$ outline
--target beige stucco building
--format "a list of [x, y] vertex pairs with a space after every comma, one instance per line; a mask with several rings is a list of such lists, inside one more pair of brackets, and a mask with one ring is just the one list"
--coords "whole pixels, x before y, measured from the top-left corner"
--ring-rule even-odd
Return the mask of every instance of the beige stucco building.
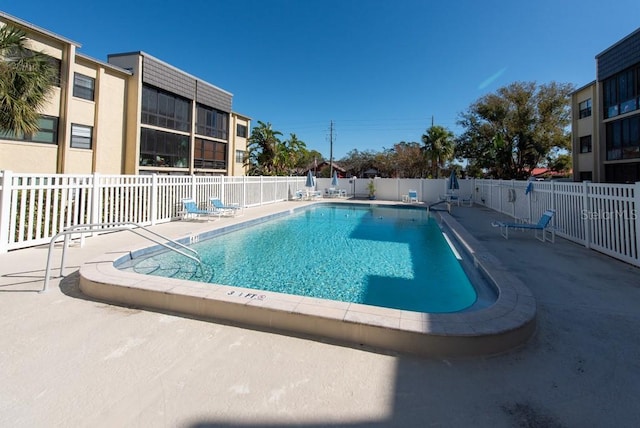
[[630, 183], [640, 181], [640, 28], [596, 56], [597, 79], [572, 93], [572, 131], [574, 180], [582, 181]]
[[11, 25], [26, 31], [29, 49], [46, 53], [58, 69], [59, 77], [46, 106], [41, 111], [41, 129], [37, 134], [21, 136], [4, 133], [0, 134], [0, 170], [34, 173], [65, 173], [142, 174], [146, 173], [177, 174], [244, 175], [247, 168], [243, 165], [251, 119], [232, 111], [232, 94], [170, 65], [144, 52], [137, 52], [109, 55], [106, 63], [79, 53], [80, 44], [0, 11], [0, 25]]

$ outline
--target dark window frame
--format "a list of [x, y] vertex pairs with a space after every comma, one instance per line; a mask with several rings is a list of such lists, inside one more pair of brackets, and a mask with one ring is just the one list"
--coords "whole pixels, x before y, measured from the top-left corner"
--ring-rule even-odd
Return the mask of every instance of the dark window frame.
[[[73, 148], [91, 150], [93, 149], [93, 127], [91, 126], [73, 123], [72, 122], [71, 127], [70, 147]], [[88, 131], [88, 136], [81, 134], [77, 133], [77, 131]]]
[[191, 101], [187, 99], [163, 90], [144, 84], [142, 90], [141, 123], [179, 131], [187, 132], [191, 132]]
[[140, 132], [140, 146], [139, 167], [145, 167], [189, 168], [189, 161], [190, 145], [188, 136], [142, 127]]
[[[39, 131], [33, 134], [25, 134], [17, 135], [10, 131], [0, 132], [0, 139], [5, 139], [7, 140], [54, 145], [58, 145], [58, 138], [59, 118], [54, 116], [40, 115], [39, 121], [40, 125]], [[50, 121], [53, 125], [49, 127], [42, 126]], [[50, 135], [50, 138], [42, 138], [43, 136], [47, 136]]]
[[194, 143], [194, 168], [199, 169], [208, 169], [227, 170], [227, 157], [228, 145], [227, 143], [199, 138], [195, 138]]
[[580, 153], [588, 153], [592, 152], [592, 137], [593, 136], [589, 135], [588, 136], [584, 136], [580, 137]]
[[197, 104], [196, 109], [196, 134], [216, 138], [223, 140], [228, 140], [229, 126], [229, 113], [213, 108], [201, 104]]
[[247, 138], [247, 132], [248, 130], [246, 125], [241, 124], [237, 124], [236, 130], [236, 134], [238, 137]]
[[84, 75], [80, 73], [75, 72], [74, 75], [73, 96], [77, 98], [86, 99], [84, 100], [94, 101], [95, 93], [95, 79], [89, 76]]
[[592, 115], [592, 109], [591, 99], [586, 100], [579, 103], [579, 117], [580, 119], [584, 118], [589, 117]]

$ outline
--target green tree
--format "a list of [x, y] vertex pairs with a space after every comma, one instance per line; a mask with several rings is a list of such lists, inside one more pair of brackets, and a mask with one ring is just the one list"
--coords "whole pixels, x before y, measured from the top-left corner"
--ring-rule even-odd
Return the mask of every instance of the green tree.
[[376, 154], [372, 151], [358, 151], [357, 149], [353, 149], [346, 154], [339, 162], [342, 167], [347, 171], [347, 175], [362, 178], [366, 170], [375, 169], [375, 158]]
[[307, 151], [305, 143], [297, 138], [296, 134], [291, 133], [290, 138], [277, 145], [275, 161], [275, 170], [277, 175], [292, 175], [300, 159], [304, 158], [305, 154]]
[[426, 176], [427, 172], [427, 163], [425, 157], [423, 156], [420, 143], [414, 142], [405, 142], [403, 141], [394, 145], [394, 150], [396, 154], [396, 176], [400, 178], [422, 178]]
[[0, 28], [0, 130], [18, 135], [36, 133], [39, 129], [39, 112], [46, 102], [52, 90], [56, 71], [46, 54], [29, 50], [26, 46], [27, 40], [25, 32], [11, 26], [7, 25]]
[[550, 170], [561, 174], [568, 175], [572, 168], [572, 158], [570, 154], [565, 153], [561, 153], [554, 156], [549, 156], [547, 159], [547, 165]]
[[439, 172], [447, 161], [453, 158], [455, 147], [455, 141], [453, 133], [449, 130], [439, 125], [434, 125], [427, 129], [425, 134], [422, 137], [423, 146], [422, 149], [425, 157], [429, 163], [432, 178], [438, 178]]
[[456, 143], [456, 156], [468, 159], [471, 171], [484, 170], [493, 177], [507, 179], [525, 179], [530, 175], [530, 171], [541, 163], [553, 149], [568, 149], [570, 145], [570, 137], [568, 127], [570, 123], [570, 95], [574, 87], [570, 84], [551, 83], [537, 86], [535, 82], [516, 82], [501, 88], [494, 94], [488, 94], [471, 105], [466, 112], [462, 113], [458, 122], [465, 130]]
[[278, 152], [281, 142], [279, 138], [282, 133], [273, 129], [271, 124], [258, 121], [258, 125], [252, 129], [252, 133], [248, 141], [248, 153], [247, 162], [249, 166], [249, 175], [277, 175], [279, 160]]

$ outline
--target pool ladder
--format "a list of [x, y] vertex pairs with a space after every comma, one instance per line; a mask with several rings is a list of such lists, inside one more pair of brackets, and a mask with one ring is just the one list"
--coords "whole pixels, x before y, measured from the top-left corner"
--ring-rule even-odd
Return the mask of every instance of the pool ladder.
[[[78, 224], [67, 228], [53, 237], [49, 245], [45, 275], [44, 285], [40, 293], [47, 290], [50, 278], [51, 257], [54, 244], [61, 236], [64, 236], [64, 242], [60, 268], [60, 276], [63, 276], [63, 272], [67, 246], [68, 248], [69, 235], [80, 232], [82, 241], [85, 233], [124, 231], [128, 231], [164, 247], [194, 261], [198, 264], [201, 273], [204, 273], [201, 260], [197, 251], [185, 245], [164, 236], [136, 223], [130, 222], [114, 222], [110, 223]], [[162, 239], [161, 241], [145, 235], [135, 229], [141, 229], [150, 234]], [[180, 247], [180, 249], [170, 245], [168, 243]]]

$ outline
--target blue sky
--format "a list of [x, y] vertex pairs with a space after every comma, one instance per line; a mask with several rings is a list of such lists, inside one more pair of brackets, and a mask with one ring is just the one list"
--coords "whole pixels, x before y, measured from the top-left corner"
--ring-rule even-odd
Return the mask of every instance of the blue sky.
[[432, 120], [458, 134], [462, 130], [455, 124], [459, 114], [480, 97], [515, 81], [573, 83], [577, 88], [595, 79], [595, 56], [640, 26], [640, 2], [636, 0], [567, 0], [539, 0], [526, 2], [509, 0], [426, 1], [410, 0], [270, 0], [112, 1], [89, 3], [82, 1], [0, 0], [0, 10], [82, 44], [80, 52], [105, 62], [109, 53], [143, 51], [234, 94], [233, 109], [254, 119], [269, 122], [286, 137], [291, 133], [329, 158], [329, 121], [334, 123], [334, 158], [339, 159], [352, 149], [379, 151], [401, 141], [418, 141]]

